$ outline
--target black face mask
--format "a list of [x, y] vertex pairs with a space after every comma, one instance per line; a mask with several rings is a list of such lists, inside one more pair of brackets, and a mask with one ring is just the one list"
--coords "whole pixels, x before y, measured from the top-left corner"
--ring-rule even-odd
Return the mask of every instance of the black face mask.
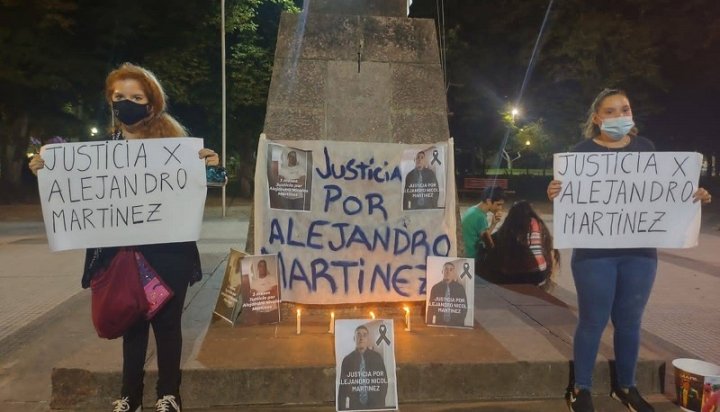
[[126, 99], [112, 103], [113, 113], [119, 121], [126, 125], [133, 125], [148, 117], [150, 115], [149, 108], [149, 104], [139, 104]]

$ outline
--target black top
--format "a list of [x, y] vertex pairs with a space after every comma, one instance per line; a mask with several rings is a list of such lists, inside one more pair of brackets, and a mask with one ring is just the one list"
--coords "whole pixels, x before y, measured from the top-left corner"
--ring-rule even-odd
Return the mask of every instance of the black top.
[[569, 152], [644, 152], [655, 151], [655, 145], [649, 139], [639, 136], [630, 139], [630, 143], [624, 147], [618, 148], [610, 148], [600, 145], [593, 140], [595, 139], [586, 139], [580, 142], [573, 147]]
[[[341, 381], [339, 386], [337, 402], [338, 410], [357, 410], [382, 409], [386, 408], [385, 400], [388, 388], [388, 378], [383, 357], [373, 350], [367, 349], [362, 353], [356, 349], [343, 359], [341, 367]], [[368, 397], [365, 403], [361, 402], [359, 389], [366, 389]], [[364, 373], [360, 373], [361, 358], [364, 358], [365, 364]], [[371, 382], [377, 380], [377, 384]]]
[[[432, 287], [429, 300], [430, 305], [427, 310], [427, 323], [432, 324], [452, 326], [464, 326], [466, 316], [468, 308], [467, 295], [463, 286], [459, 283], [455, 281], [446, 282], [442, 280]], [[450, 309], [457, 310], [456, 314], [452, 312], [448, 313], [449, 320], [445, 321], [444, 316]], [[452, 302], [443, 302], [442, 298], [448, 296], [454, 299]], [[433, 317], [435, 317], [435, 321], [433, 323]]]
[[[199, 252], [195, 241], [187, 242], [166, 243], [132, 246], [139, 250], [148, 262], [163, 280], [174, 290], [188, 284], [192, 284], [201, 279], [202, 275]], [[106, 248], [95, 248], [87, 249], [81, 286], [88, 289], [92, 278], [99, 269], [108, 267], [110, 263], [120, 249], [119, 247], [108, 247]]]
[[[640, 136], [632, 137], [629, 144], [619, 148], [608, 148], [597, 143], [592, 139], [586, 139], [580, 142], [573, 147], [569, 152], [647, 152], [656, 150], [653, 142], [646, 138]], [[637, 255], [653, 257], [657, 256], [657, 250], [654, 248], [636, 248], [614, 249], [590, 249], [576, 248], [573, 252], [573, 258], [588, 258], [615, 257], [633, 255]]]

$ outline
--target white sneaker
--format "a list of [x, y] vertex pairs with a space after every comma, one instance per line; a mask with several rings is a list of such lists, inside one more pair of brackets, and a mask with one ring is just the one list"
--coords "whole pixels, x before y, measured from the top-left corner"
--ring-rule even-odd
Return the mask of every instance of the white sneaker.
[[175, 396], [171, 395], [166, 395], [161, 398], [157, 400], [155, 407], [157, 412], [181, 412], [181, 409], [179, 405], [178, 401]]
[[142, 405], [137, 405], [135, 409], [132, 409], [132, 406], [130, 402], [129, 397], [123, 397], [120, 399], [116, 400], [112, 403], [114, 407], [113, 412], [142, 412]]

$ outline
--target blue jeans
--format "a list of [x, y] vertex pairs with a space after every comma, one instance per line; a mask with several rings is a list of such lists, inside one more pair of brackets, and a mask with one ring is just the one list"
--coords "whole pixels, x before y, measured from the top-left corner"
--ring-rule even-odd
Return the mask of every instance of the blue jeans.
[[608, 256], [579, 256], [574, 251], [571, 264], [578, 299], [579, 317], [574, 339], [574, 367], [575, 387], [581, 389], [590, 389], [592, 385], [592, 375], [597, 355], [600, 340], [609, 318], [613, 321], [617, 385], [623, 388], [635, 387], [635, 372], [639, 351], [641, 319], [653, 285], [657, 268], [657, 253], [653, 249], [652, 253], [620, 253]]

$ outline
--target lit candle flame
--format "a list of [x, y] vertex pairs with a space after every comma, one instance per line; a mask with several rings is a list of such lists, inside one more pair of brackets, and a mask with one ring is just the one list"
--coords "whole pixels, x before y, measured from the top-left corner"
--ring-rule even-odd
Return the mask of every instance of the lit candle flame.
[[406, 327], [406, 331], [410, 331], [411, 330], [410, 321], [410, 310], [408, 306], [404, 306], [403, 308], [405, 312], [405, 319]]
[[375, 319], [375, 315], [373, 311], [370, 311], [370, 317], [373, 319]]

